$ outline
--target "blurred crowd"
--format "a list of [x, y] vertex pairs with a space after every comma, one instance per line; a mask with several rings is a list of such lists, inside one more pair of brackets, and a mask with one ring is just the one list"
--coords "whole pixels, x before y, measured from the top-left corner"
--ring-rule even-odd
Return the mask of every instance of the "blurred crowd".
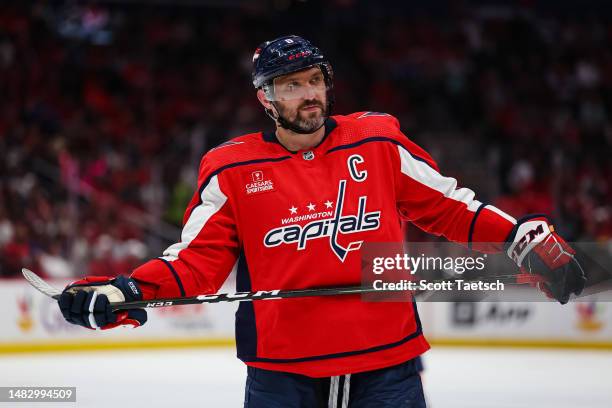
[[0, 277], [16, 276], [24, 265], [50, 277], [125, 274], [148, 257], [153, 256], [179, 236], [184, 209], [195, 187], [197, 165], [204, 152], [229, 138], [273, 126], [257, 102], [249, 79], [254, 48], [262, 41], [293, 32], [308, 37], [328, 54], [335, 71], [336, 113], [371, 110], [388, 112], [398, 117], [406, 134], [430, 151], [445, 172], [476, 191], [481, 200], [492, 203], [514, 215], [545, 212], [552, 215], [567, 240], [604, 241], [612, 239], [612, 115], [612, 24], [601, 17], [556, 16], [527, 9], [486, 8], [453, 10], [441, 15], [356, 1], [338, 0], [326, 3], [326, 13], [303, 10], [297, 20], [289, 2], [271, 13], [265, 6], [237, 5], [228, 8], [188, 7], [39, 2], [9, 2], [0, 8]]

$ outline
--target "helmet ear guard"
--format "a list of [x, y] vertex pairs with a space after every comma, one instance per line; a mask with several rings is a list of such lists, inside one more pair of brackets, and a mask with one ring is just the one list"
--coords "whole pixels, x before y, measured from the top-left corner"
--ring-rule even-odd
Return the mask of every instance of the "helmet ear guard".
[[333, 70], [330, 63], [326, 62], [319, 65], [324, 78], [327, 87], [326, 98], [327, 108], [326, 115], [328, 118], [331, 114], [335, 103], [335, 98], [333, 90]]

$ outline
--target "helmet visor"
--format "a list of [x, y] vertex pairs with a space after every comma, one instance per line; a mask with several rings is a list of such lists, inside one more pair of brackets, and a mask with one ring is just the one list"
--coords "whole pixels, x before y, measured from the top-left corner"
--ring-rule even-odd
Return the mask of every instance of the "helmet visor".
[[329, 87], [324, 75], [319, 67], [315, 66], [275, 78], [271, 83], [263, 86], [264, 91], [268, 100], [273, 101], [280, 101], [324, 99]]

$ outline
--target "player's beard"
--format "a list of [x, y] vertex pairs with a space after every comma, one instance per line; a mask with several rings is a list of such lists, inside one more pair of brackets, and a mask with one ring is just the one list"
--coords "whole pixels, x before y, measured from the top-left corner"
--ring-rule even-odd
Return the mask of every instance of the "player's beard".
[[[304, 133], [312, 133], [321, 128], [327, 116], [326, 107], [320, 100], [312, 99], [314, 100], [304, 101], [296, 110], [291, 111], [280, 103], [275, 104], [279, 114], [279, 115], [283, 117], [289, 124], [299, 129]], [[311, 112], [306, 112], [302, 110], [305, 106], [317, 106], [321, 109]]]

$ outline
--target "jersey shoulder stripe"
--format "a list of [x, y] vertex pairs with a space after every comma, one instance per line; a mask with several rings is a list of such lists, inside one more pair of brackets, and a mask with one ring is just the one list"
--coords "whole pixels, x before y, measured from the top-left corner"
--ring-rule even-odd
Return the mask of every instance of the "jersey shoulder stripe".
[[399, 131], [400, 128], [398, 119], [394, 116], [388, 113], [369, 111], [365, 111], [361, 112], [357, 112], [344, 116], [345, 120], [352, 122], [355, 126], [359, 126], [360, 128], [377, 127], [387, 127]]
[[278, 162], [290, 158], [290, 154], [286, 151], [281, 151], [277, 149], [271, 149], [270, 144], [263, 141], [261, 132], [257, 132], [237, 137], [218, 146], [207, 152], [201, 159], [198, 181], [200, 188], [200, 192], [208, 183], [212, 177], [217, 175], [225, 170], [241, 166], [269, 162]]
[[400, 130], [399, 121], [393, 116], [389, 114], [376, 112], [359, 112], [344, 116], [334, 116], [338, 123], [341, 135], [335, 138], [335, 142], [326, 152], [326, 154], [341, 150], [354, 148], [371, 143], [388, 143], [396, 146], [400, 146], [416, 159], [425, 163], [437, 171], [439, 171], [437, 164], [427, 152], [415, 143]]
[[206, 153], [201, 159], [198, 177], [198, 200], [187, 209], [184, 219], [188, 219], [192, 212], [202, 204], [202, 193], [210, 183], [212, 179], [218, 176], [226, 170], [242, 166], [263, 163], [272, 163], [284, 161], [292, 157], [286, 152], [277, 152], [271, 151], [269, 147], [261, 138], [261, 132], [258, 132], [238, 137], [222, 144]]
[[220, 168], [235, 163], [261, 159], [265, 157], [277, 157], [280, 155], [271, 151], [268, 144], [263, 141], [261, 132], [257, 132], [236, 137], [217, 146], [207, 152], [203, 158], [212, 168]]

